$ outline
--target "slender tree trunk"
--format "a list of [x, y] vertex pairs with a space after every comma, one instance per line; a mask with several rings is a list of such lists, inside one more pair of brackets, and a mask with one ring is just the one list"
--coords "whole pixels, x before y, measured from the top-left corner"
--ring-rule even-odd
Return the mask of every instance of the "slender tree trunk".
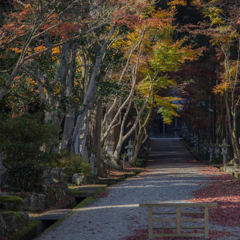
[[65, 117], [65, 121], [64, 128], [63, 136], [61, 144], [61, 150], [67, 149], [69, 142], [71, 138], [74, 127], [75, 119], [75, 113], [74, 109], [70, 107]]
[[240, 155], [238, 143], [237, 139], [236, 126], [236, 113], [232, 113], [233, 119], [233, 127], [232, 132], [233, 144], [235, 147], [236, 155], [239, 160], [240, 160]]
[[89, 128], [89, 125], [91, 118], [94, 107], [94, 103], [93, 102], [90, 108], [91, 109], [87, 111], [90, 113], [86, 116], [86, 122], [83, 134], [81, 141], [81, 149], [80, 154], [83, 155], [83, 153], [86, 147], [87, 136], [89, 131], [88, 132]]
[[129, 161], [129, 164], [132, 164], [134, 167], [136, 164], [137, 158], [138, 156], [142, 145], [140, 140], [137, 140], [135, 145], [134, 148], [134, 153], [132, 159], [132, 161]]
[[[126, 137], [124, 137], [124, 129], [128, 114], [132, 105], [133, 99], [133, 93], [129, 101], [128, 106], [125, 113], [124, 114], [121, 124], [120, 128], [120, 132], [118, 142], [116, 148], [114, 152], [114, 156], [113, 154], [115, 160], [118, 161], [119, 156], [123, 143], [126, 139]], [[133, 131], [136, 129], [134, 128], [132, 131]], [[136, 124], [135, 128], [137, 126]], [[134, 85], [135, 87], [135, 84]]]
[[237, 144], [236, 133], [235, 134], [236, 130], [236, 118], [235, 120], [233, 115], [233, 128], [232, 126], [232, 122], [230, 110], [228, 103], [228, 95], [226, 91], [225, 96], [225, 102], [227, 114], [228, 123], [229, 133], [230, 131], [231, 140], [233, 148], [234, 158], [239, 158], [240, 160], [239, 156], [240, 157], [238, 148]]
[[106, 176], [106, 169], [105, 169], [103, 161], [101, 155], [102, 148], [101, 143], [101, 138], [102, 114], [102, 101], [101, 99], [97, 101], [96, 122], [96, 128], [95, 143], [96, 149], [97, 147], [96, 159], [98, 170], [98, 176], [102, 177], [105, 176]]
[[[151, 108], [150, 108], [146, 117], [143, 124], [139, 121], [139, 127], [136, 139], [135, 149], [134, 150], [134, 154], [132, 159], [129, 163], [135, 166], [139, 152], [141, 147], [145, 142], [147, 140], [148, 136], [146, 128], [147, 123], [148, 124], [152, 111], [153, 107], [153, 103], [154, 97], [152, 94], [152, 101]], [[143, 136], [145, 135], [145, 137]], [[144, 137], [144, 140], [143, 138]]]
[[[114, 127], [109, 133], [106, 138], [104, 142], [104, 149], [106, 152], [108, 156], [113, 157], [114, 141]], [[106, 120], [104, 125], [102, 125], [102, 128], [106, 129], [111, 123], [113, 119], [113, 111], [112, 111], [107, 115]]]

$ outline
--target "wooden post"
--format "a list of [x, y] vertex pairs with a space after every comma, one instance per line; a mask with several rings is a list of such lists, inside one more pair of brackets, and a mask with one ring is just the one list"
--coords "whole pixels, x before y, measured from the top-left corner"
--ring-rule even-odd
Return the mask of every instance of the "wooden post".
[[149, 207], [149, 240], [152, 240], [153, 238], [153, 226], [152, 215], [153, 211], [152, 207]]
[[204, 213], [205, 227], [205, 239], [209, 239], [209, 211], [208, 207], [205, 207]]
[[181, 234], [181, 208], [179, 207], [176, 208], [177, 220], [177, 234]]

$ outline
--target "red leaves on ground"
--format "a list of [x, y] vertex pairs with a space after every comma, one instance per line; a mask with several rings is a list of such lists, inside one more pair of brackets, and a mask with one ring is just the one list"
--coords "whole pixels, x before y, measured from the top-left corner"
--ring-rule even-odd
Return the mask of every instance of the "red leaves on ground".
[[237, 179], [230, 175], [222, 172], [218, 172], [218, 169], [213, 167], [207, 167], [200, 171], [205, 174], [212, 174], [212, 181], [209, 185], [198, 190], [194, 192], [195, 198], [190, 200], [193, 202], [218, 202], [218, 208], [210, 208], [210, 221], [214, 221], [216, 223], [220, 225], [226, 226], [230, 226], [232, 227], [240, 225], [240, 179]]
[[109, 195], [109, 191], [107, 190], [104, 191], [99, 194], [98, 194], [97, 198], [104, 198], [108, 196]]
[[[125, 238], [122, 240], [147, 240], [148, 238], [148, 229], [141, 229], [141, 226], [140, 229], [136, 230], [134, 235]], [[220, 237], [225, 237], [227, 240], [227, 236], [231, 237], [235, 236], [236, 238], [236, 240], [240, 238], [236, 235], [228, 231], [219, 231], [213, 230], [215, 231], [210, 230], [209, 233], [210, 239], [215, 240], [216, 240]], [[175, 240], [194, 239], [202, 239], [202, 237], [161, 237], [155, 237], [154, 240]], [[165, 229], [161, 231], [158, 230], [157, 232], [155, 229], [154, 233], [163, 233], [165, 234], [176, 233], [176, 231], [174, 232], [173, 230]], [[191, 231], [185, 231], [185, 233], [205, 233], [202, 231], [198, 230], [195, 230]]]

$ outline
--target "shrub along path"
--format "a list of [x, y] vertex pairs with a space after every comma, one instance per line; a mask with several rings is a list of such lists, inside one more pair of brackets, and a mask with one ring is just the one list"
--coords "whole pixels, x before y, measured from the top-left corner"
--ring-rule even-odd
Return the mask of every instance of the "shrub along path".
[[[236, 219], [236, 215], [232, 209], [240, 204], [239, 198], [235, 195], [240, 194], [240, 192], [234, 194], [235, 198], [231, 198], [231, 191], [226, 191], [226, 186], [221, 188], [218, 181], [221, 179], [221, 186], [225, 184], [225, 179], [229, 180], [230, 176], [218, 172], [215, 168], [209, 167], [198, 162], [191, 156], [178, 139], [154, 139], [152, 142], [152, 151], [146, 171], [137, 176], [124, 181], [108, 188], [89, 206], [82, 208], [76, 209], [60, 223], [36, 239], [47, 240], [51, 239], [66, 240], [98, 240], [102, 239], [107, 240], [132, 240], [139, 239], [144, 240], [148, 238], [148, 209], [138, 207], [138, 203], [164, 202], [169, 201], [169, 202], [180, 201], [182, 202], [191, 201], [199, 202], [204, 201], [220, 201], [220, 208], [210, 210], [210, 233], [211, 239], [230, 239], [235, 240], [240, 239], [240, 231], [239, 224], [240, 218]], [[225, 197], [229, 202], [236, 201], [234, 206], [229, 203], [223, 205], [224, 199]], [[233, 219], [226, 222], [220, 221], [220, 218], [229, 219]], [[234, 183], [228, 180], [227, 184], [236, 184], [234, 179]], [[214, 186], [219, 187], [216, 191]]]

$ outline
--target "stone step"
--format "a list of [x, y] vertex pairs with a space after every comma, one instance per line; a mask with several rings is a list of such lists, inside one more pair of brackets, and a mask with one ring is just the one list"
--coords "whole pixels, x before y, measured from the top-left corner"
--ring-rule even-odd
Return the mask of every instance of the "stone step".
[[126, 173], [124, 174], [126, 178], [136, 176], [136, 173]]
[[131, 170], [133, 172], [137, 174], [145, 171], [145, 168], [135, 168]]
[[48, 212], [40, 217], [38, 218], [43, 221], [52, 220], [59, 220], [66, 216], [66, 215], [72, 211], [72, 209], [54, 209], [56, 210], [52, 210]]

